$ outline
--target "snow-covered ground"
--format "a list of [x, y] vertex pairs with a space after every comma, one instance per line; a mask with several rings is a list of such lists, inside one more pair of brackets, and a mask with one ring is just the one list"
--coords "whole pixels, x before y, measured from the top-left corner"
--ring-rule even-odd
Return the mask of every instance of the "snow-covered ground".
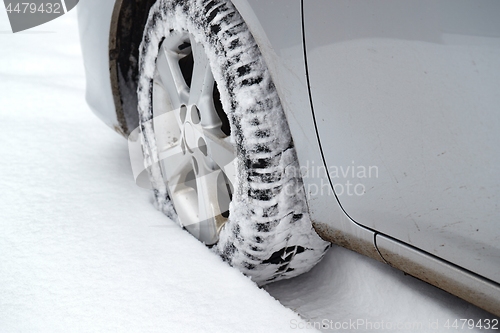
[[[228, 266], [201, 244], [153, 208], [151, 194], [135, 185], [130, 167], [126, 141], [104, 125], [91, 113], [84, 100], [84, 76], [74, 11], [54, 21], [23, 33], [11, 34], [5, 10], [0, 9], [0, 157], [0, 332], [263, 332], [312, 331], [296, 313], [309, 320], [327, 323], [323, 331], [335, 331], [335, 324], [359, 320], [370, 321], [374, 327], [382, 321], [393, 324], [421, 323], [421, 329], [409, 329], [404, 331], [445, 332], [445, 320], [494, 318], [484, 311], [389, 267], [341, 248], [333, 248], [322, 263], [306, 275], [259, 289], [247, 278]], [[361, 326], [353, 330], [351, 326], [343, 331], [370, 331]]]
[[[325, 259], [308, 273], [291, 280], [277, 282], [266, 287], [270, 294], [279, 299], [281, 303], [299, 313], [307, 320], [318, 323], [314, 326], [326, 332], [334, 331], [340, 325], [351, 328], [344, 331], [360, 332], [385, 331], [408, 332], [444, 332], [463, 331], [451, 327], [456, 319], [461, 329], [463, 322], [459, 319], [473, 319], [475, 323], [496, 317], [450, 294], [405, 274], [394, 268], [340, 247], [335, 247], [329, 251]], [[470, 329], [466, 324], [463, 330], [469, 332], [482, 332], [490, 330], [476, 328]], [[318, 326], [325, 323], [325, 327]], [[446, 327], [447, 322], [451, 328]]]

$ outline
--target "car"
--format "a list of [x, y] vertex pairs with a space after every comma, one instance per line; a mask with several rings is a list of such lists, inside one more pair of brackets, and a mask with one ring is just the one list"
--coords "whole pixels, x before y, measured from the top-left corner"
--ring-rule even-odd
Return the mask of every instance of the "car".
[[464, 299], [496, 315], [500, 315], [500, 144], [500, 20], [500, 2], [487, 0], [458, 2], [449, 0], [400, 1], [302, 0], [86, 0], [78, 5], [79, 26], [87, 80], [87, 101], [94, 112], [110, 127], [128, 139], [135, 180], [152, 188], [159, 209], [259, 285], [303, 274], [320, 261], [332, 242], [380, 261]]

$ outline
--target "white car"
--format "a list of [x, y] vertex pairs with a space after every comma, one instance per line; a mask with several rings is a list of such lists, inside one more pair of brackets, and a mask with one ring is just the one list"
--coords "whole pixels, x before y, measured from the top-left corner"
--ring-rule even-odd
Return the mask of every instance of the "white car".
[[352, 1], [348, 0], [86, 0], [79, 3], [79, 20], [87, 79], [87, 99], [94, 112], [115, 131], [130, 139], [132, 156], [141, 142], [139, 170], [134, 173], [139, 183], [148, 176], [159, 208], [231, 264], [260, 284], [300, 275], [318, 262], [332, 242], [386, 263], [500, 316], [500, 19], [500, 2], [493, 0]]

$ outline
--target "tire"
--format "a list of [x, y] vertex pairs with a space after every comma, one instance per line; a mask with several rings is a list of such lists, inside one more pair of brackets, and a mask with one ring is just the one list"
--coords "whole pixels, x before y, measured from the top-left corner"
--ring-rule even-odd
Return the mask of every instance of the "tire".
[[[150, 178], [158, 208], [205, 243], [224, 260], [250, 277], [259, 285], [299, 275], [309, 270], [320, 261], [330, 245], [319, 237], [313, 229], [309, 214], [293, 142], [277, 92], [257, 45], [241, 17], [229, 0], [158, 0], [151, 8], [140, 48], [138, 95], [140, 120], [145, 162], [150, 167]], [[209, 110], [199, 102], [192, 104], [185, 94], [195, 94], [196, 77], [202, 77], [196, 67], [201, 61], [203, 52], [213, 78], [212, 90], [204, 91], [210, 80], [203, 81], [201, 91], [208, 98], [213, 97]], [[230, 144], [236, 163], [211, 163], [217, 159], [214, 152], [221, 147], [222, 141]], [[229, 196], [226, 205], [230, 216], [224, 215], [225, 206], [209, 195], [217, 192], [217, 198], [227, 196], [218, 194], [220, 179], [226, 183]], [[191, 74], [178, 59], [188, 59], [190, 49], [195, 68]], [[212, 172], [220, 174], [216, 180], [199, 185], [198, 181]], [[175, 160], [171, 163], [161, 155], [175, 146]], [[213, 219], [204, 213], [207, 206], [216, 207]], [[178, 191], [174, 179], [185, 184], [194, 183]], [[187, 155], [191, 157], [191, 166], [178, 162]], [[179, 50], [174, 61], [169, 58], [172, 51]], [[214, 108], [220, 120], [208, 121], [204, 118], [215, 119]], [[193, 198], [187, 206], [182, 200], [187, 197]], [[190, 221], [194, 215], [201, 221]], [[165, 132], [170, 133], [170, 139], [165, 139]], [[179, 86], [180, 72], [184, 80]], [[235, 169], [234, 175], [229, 171], [233, 165]], [[212, 147], [212, 141], [221, 143]], [[193, 148], [193, 142], [202, 142]], [[219, 221], [224, 214], [223, 225]], [[175, 174], [174, 170], [184, 170]]]

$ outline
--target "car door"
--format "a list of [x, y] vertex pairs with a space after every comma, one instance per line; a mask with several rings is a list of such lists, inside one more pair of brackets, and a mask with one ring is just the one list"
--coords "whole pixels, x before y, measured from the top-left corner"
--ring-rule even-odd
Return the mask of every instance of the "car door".
[[500, 92], [500, 2], [492, 0], [471, 1], [435, 0], [411, 1], [389, 0], [378, 1], [324, 0], [303, 0], [304, 30], [309, 82], [314, 115], [329, 178], [342, 208], [356, 223], [422, 250], [500, 284], [500, 229], [498, 223], [500, 215]]

